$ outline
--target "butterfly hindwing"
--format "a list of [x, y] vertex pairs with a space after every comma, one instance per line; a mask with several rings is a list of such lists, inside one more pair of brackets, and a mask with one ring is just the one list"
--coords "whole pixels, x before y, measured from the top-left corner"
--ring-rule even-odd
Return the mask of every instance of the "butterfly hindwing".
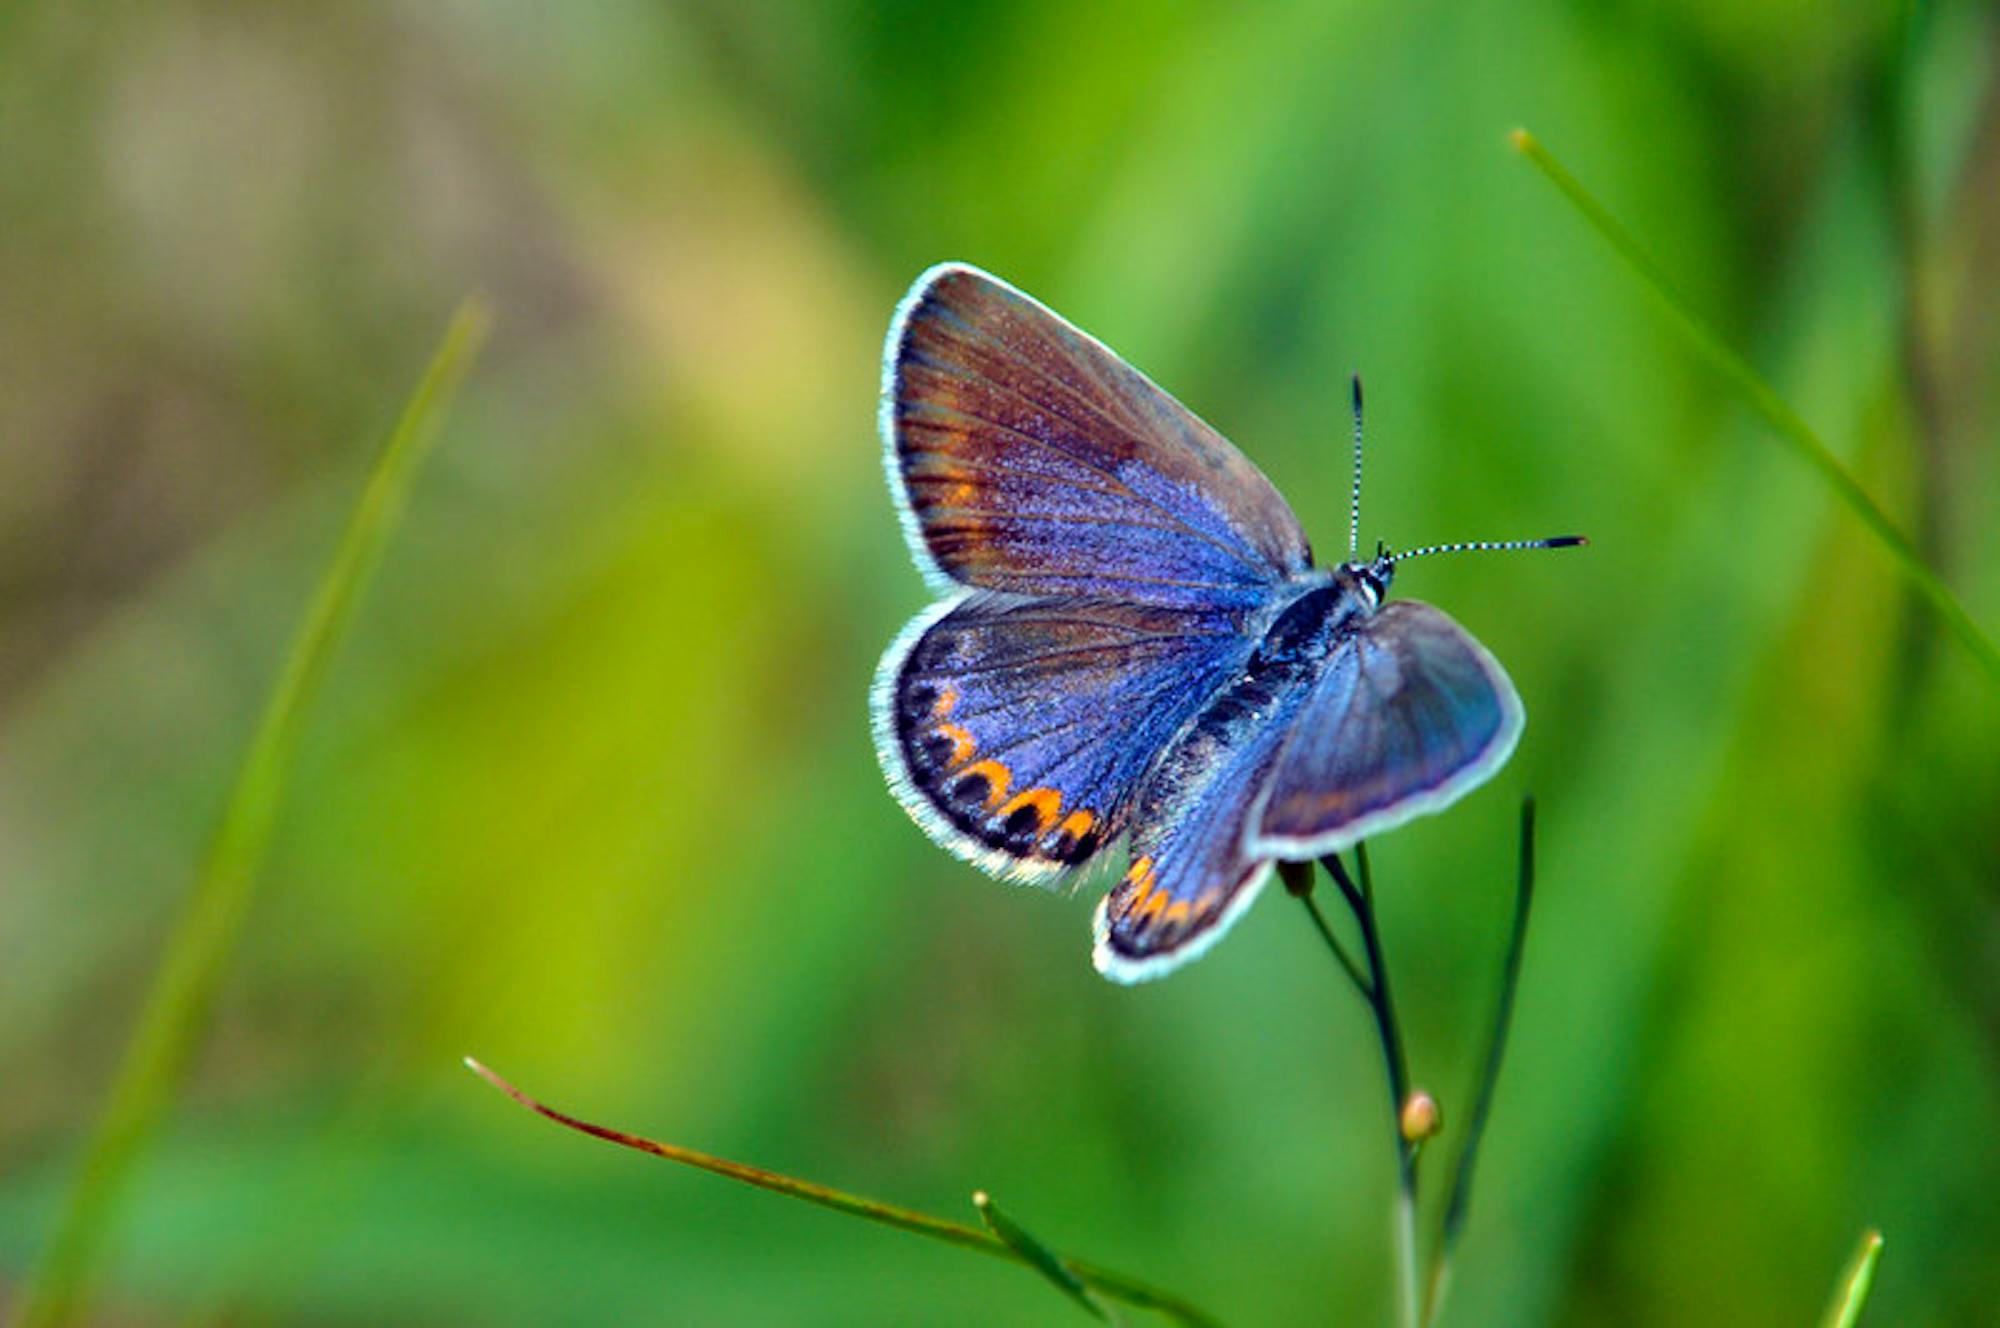
[[882, 423], [887, 467], [916, 559], [940, 589], [966, 585], [1020, 594], [1105, 597], [1128, 603], [1248, 609], [1262, 602], [1273, 582], [1310, 565], [1310, 551], [1295, 516], [1263, 474], [1225, 439], [1108, 349], [1017, 290], [973, 268], [949, 263], [923, 274], [897, 312], [885, 353]]
[[1047, 877], [1084, 862], [1127, 827], [1138, 782], [1175, 731], [1242, 664], [1252, 645], [1229, 614], [1090, 600], [1037, 599], [978, 592], [946, 601], [914, 620], [883, 658], [876, 680], [874, 716], [878, 755], [898, 797], [922, 827], [944, 846], [989, 871], [1025, 878]]
[[1304, 680], [1294, 677], [1271, 683], [1241, 676], [1177, 736], [1146, 781], [1135, 812], [1129, 869], [1099, 904], [1096, 915], [1094, 962], [1104, 975], [1127, 984], [1159, 977], [1208, 950], [1252, 903], [1271, 870], [1273, 856], [1254, 845], [1248, 832], [1283, 745], [1287, 723], [1307, 694]]
[[1510, 756], [1524, 725], [1524, 709], [1506, 673], [1486, 650], [1442, 611], [1418, 601], [1395, 601], [1359, 621], [1349, 636], [1329, 655], [1276, 763], [1253, 836], [1258, 849], [1293, 860], [1320, 856], [1448, 805], [1493, 774]]

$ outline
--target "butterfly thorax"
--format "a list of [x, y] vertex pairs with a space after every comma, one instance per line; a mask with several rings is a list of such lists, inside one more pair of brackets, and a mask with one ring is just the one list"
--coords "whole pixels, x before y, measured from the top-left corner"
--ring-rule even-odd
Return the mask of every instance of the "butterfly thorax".
[[1300, 590], [1280, 608], [1264, 632], [1247, 665], [1245, 681], [1277, 687], [1315, 666], [1345, 634], [1379, 607], [1392, 575], [1386, 563], [1369, 564], [1350, 562], [1299, 580]]
[[1208, 698], [1188, 720], [1149, 771], [1141, 796], [1140, 819], [1159, 823], [1177, 820], [1185, 803], [1256, 734], [1283, 724], [1309, 690], [1311, 681], [1340, 642], [1373, 615], [1380, 602], [1381, 581], [1367, 564], [1349, 564], [1330, 569], [1313, 569], [1289, 582], [1240, 671]]
[[1154, 786], [1184, 787], [1196, 781], [1195, 772], [1226, 755], [1249, 729], [1273, 721], [1279, 709], [1296, 702], [1305, 694], [1300, 684], [1318, 672], [1337, 644], [1377, 610], [1386, 580], [1369, 564], [1345, 564], [1330, 571], [1316, 570], [1295, 580], [1290, 598], [1282, 601], [1237, 675], [1215, 693], [1186, 723], [1176, 756], [1155, 769]]

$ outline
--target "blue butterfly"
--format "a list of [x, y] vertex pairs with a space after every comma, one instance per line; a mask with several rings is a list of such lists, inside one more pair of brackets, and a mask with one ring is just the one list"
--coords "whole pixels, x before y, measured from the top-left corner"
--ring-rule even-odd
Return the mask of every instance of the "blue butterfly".
[[913, 557], [940, 600], [905, 626], [882, 658], [870, 697], [877, 754], [896, 798], [938, 844], [995, 875], [1045, 882], [1083, 866], [1128, 834], [1131, 865], [1096, 908], [1094, 963], [1108, 978], [1127, 983], [1158, 977], [1208, 950], [1252, 903], [1276, 860], [1311, 860], [1448, 805], [1494, 774], [1513, 751], [1525, 721], [1521, 699], [1495, 658], [1444, 613], [1419, 601], [1384, 602], [1398, 560], [1448, 548], [1558, 546], [1580, 539], [1453, 545], [1357, 561], [1360, 393], [1355, 387], [1355, 496], [1348, 562], [1318, 569], [1298, 520], [1267, 478], [1229, 442], [1107, 348], [1006, 283], [968, 265], [943, 264], [923, 273], [895, 312], [886, 345], [880, 418], [886, 473]]

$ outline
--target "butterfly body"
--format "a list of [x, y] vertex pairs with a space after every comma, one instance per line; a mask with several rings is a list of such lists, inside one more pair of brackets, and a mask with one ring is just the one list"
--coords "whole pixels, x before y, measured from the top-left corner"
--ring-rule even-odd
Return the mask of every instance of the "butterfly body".
[[1316, 857], [1454, 800], [1504, 763], [1522, 729], [1522, 705], [1498, 663], [1438, 609], [1412, 601], [1383, 604], [1395, 565], [1389, 556], [1319, 569], [1295, 516], [1263, 475], [1226, 440], [1113, 353], [1010, 286], [967, 266], [948, 264], [924, 274], [897, 311], [885, 356], [882, 420], [886, 467], [915, 561], [944, 597], [901, 632], [879, 666], [872, 702], [878, 754], [896, 797], [938, 843], [994, 874], [1045, 881], [1096, 860], [1114, 840], [1130, 839], [1130, 866], [1097, 908], [1095, 961], [1121, 982], [1156, 977], [1206, 950], [1255, 897], [1274, 860]]
[[1248, 666], [1253, 675], [1287, 677], [1323, 658], [1352, 626], [1378, 607], [1382, 593], [1380, 582], [1364, 579], [1373, 575], [1359, 564], [1349, 564], [1334, 571], [1297, 579], [1297, 594], [1282, 603], [1269, 628], [1263, 634]]

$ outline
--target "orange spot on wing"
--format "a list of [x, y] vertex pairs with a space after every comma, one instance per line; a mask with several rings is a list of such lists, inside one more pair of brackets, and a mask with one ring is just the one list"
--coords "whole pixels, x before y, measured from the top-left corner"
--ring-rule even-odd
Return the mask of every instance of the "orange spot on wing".
[[970, 758], [975, 748], [974, 740], [967, 730], [957, 725], [942, 723], [935, 726], [935, 732], [949, 739], [954, 744], [947, 768], [955, 768]]
[[979, 487], [971, 473], [957, 466], [946, 464], [927, 469], [921, 477], [924, 481], [939, 486], [936, 505], [962, 508], [969, 506], [978, 495]]
[[979, 775], [985, 778], [989, 786], [989, 792], [986, 801], [988, 807], [998, 806], [1006, 797], [1011, 781], [1011, 769], [997, 760], [988, 759], [974, 763], [961, 771], [961, 777]]
[[1069, 834], [1078, 840], [1082, 839], [1097, 822], [1094, 813], [1085, 809], [1079, 809], [1068, 814], [1061, 823], [1058, 830]]
[[1125, 918], [1140, 916], [1144, 913], [1153, 894], [1155, 875], [1152, 857], [1142, 856], [1132, 861], [1123, 880], [1132, 888], [1126, 893], [1120, 913]]
[[960, 694], [955, 685], [947, 683], [943, 687], [933, 705], [933, 717], [939, 720], [945, 719], [952, 711], [960, 698]]
[[1171, 925], [1185, 922], [1190, 918], [1191, 906], [1188, 900], [1177, 900], [1167, 906], [1162, 915], [1162, 921], [1166, 924]]
[[1056, 789], [1045, 787], [1036, 787], [1018, 794], [999, 809], [997, 815], [1002, 818], [1010, 817], [1013, 813], [1024, 806], [1033, 807], [1037, 817], [1037, 832], [1045, 831], [1060, 813], [1061, 795]]

